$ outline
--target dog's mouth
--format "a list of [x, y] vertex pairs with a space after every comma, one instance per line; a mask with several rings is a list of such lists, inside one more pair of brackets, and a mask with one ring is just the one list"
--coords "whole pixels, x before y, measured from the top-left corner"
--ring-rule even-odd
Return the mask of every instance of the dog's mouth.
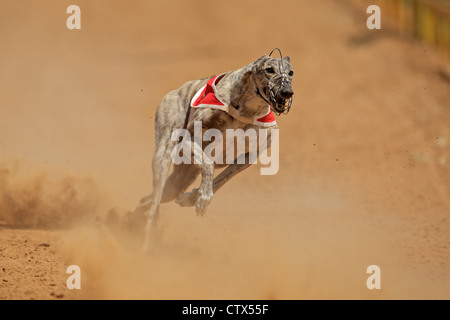
[[263, 98], [271, 107], [272, 111], [276, 113], [277, 115], [286, 114], [288, 113], [291, 107], [292, 101], [292, 97], [288, 99], [281, 97], [278, 93], [279, 90], [272, 90], [275, 88], [271, 87], [273, 88], [266, 88], [266, 90], [264, 90], [264, 96], [259, 89], [258, 87], [257, 90], [257, 94]]
[[278, 115], [283, 114], [287, 114], [289, 111], [291, 106], [292, 100], [292, 98], [288, 99], [287, 99], [280, 97], [278, 98], [276, 98], [271, 105], [272, 106], [272, 110]]

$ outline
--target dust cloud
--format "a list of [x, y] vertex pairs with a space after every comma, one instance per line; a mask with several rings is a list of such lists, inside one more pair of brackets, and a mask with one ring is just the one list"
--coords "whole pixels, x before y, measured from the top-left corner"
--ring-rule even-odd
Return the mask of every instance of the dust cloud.
[[88, 177], [65, 176], [58, 178], [45, 172], [39, 173], [29, 177], [22, 174], [20, 164], [16, 163], [9, 166], [4, 165], [0, 167], [0, 219], [10, 227], [19, 228], [40, 228], [49, 229], [68, 228], [85, 221], [96, 210], [100, 196], [96, 184]]

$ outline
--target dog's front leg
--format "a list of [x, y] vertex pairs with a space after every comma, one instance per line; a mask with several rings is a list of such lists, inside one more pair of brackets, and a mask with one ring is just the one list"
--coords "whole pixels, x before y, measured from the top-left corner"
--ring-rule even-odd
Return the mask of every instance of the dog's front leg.
[[203, 154], [202, 147], [198, 143], [194, 142], [193, 152], [194, 154], [194, 163], [198, 163], [201, 162], [200, 166], [202, 177], [201, 183], [197, 193], [195, 202], [196, 210], [197, 215], [203, 216], [213, 196], [213, 183], [214, 169], [214, 165], [213, 161]]
[[[213, 185], [212, 187], [213, 193], [217, 192], [223, 185], [233, 177], [244, 170], [250, 166], [249, 161], [249, 152], [245, 156], [245, 160], [244, 164], [231, 164], [223, 171], [213, 180]], [[199, 197], [199, 189], [196, 188], [191, 191], [182, 194], [176, 199], [176, 203], [183, 207], [193, 206], [196, 202]]]

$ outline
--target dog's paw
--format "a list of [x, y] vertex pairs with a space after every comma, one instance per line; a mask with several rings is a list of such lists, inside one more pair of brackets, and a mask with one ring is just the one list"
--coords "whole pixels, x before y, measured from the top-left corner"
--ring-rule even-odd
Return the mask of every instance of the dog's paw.
[[205, 194], [203, 193], [199, 193], [199, 195], [195, 203], [196, 209], [196, 214], [202, 216], [206, 213], [206, 210], [213, 196], [213, 192]]
[[198, 189], [195, 189], [190, 192], [187, 192], [180, 195], [179, 194], [178, 198], [174, 201], [178, 204], [183, 207], [195, 206], [196, 200], [198, 196]]

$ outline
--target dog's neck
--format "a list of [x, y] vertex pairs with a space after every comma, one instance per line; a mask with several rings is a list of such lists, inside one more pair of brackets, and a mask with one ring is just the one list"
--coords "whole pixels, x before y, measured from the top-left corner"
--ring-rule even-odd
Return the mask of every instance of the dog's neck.
[[261, 115], [265, 115], [269, 112], [270, 106], [257, 93], [257, 87], [254, 78], [253, 70], [253, 65], [251, 64], [237, 70], [227, 73], [224, 78], [219, 83], [217, 89], [219, 94], [229, 105], [237, 110], [241, 116], [251, 118]]

